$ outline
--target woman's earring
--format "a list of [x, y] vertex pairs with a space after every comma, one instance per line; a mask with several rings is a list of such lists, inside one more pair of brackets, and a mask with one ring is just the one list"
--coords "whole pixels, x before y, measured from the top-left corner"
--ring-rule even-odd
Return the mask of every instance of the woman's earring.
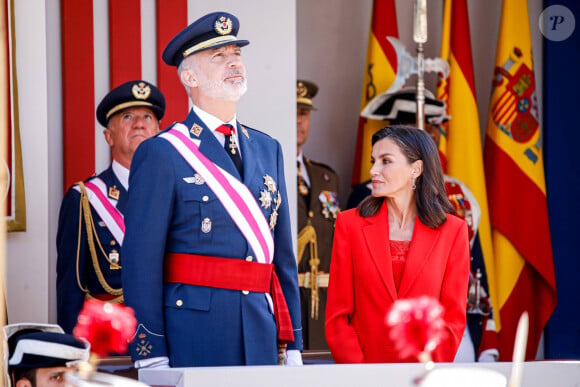
[[416, 188], [416, 178], [414, 175], [412, 178], [412, 187], [411, 187], [414, 191]]

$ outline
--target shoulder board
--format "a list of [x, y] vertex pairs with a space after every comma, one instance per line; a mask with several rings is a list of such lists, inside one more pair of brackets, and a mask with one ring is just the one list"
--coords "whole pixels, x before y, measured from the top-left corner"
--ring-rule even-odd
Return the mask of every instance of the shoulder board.
[[305, 161], [313, 165], [315, 165], [323, 168], [328, 170], [333, 173], [336, 173], [333, 168], [326, 164], [319, 161], [314, 160], [306, 158], [305, 157]]
[[239, 124], [241, 128], [241, 132], [243, 133], [245, 129], [246, 133], [249, 131], [257, 133], [263, 135], [267, 137], [271, 138], [273, 137], [269, 134], [254, 128], [248, 126], [239, 122]]

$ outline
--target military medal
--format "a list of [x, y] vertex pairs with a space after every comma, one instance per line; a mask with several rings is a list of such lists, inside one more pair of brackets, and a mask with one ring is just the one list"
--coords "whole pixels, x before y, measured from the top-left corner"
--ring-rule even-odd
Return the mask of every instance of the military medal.
[[235, 155], [237, 150], [237, 148], [234, 137], [233, 135], [230, 135], [229, 141], [229, 145], [230, 153], [233, 155]]
[[277, 222], [278, 212], [278, 210], [282, 202], [282, 198], [280, 192], [278, 192], [276, 197], [273, 201], [273, 202], [275, 206], [272, 213], [271, 213], [269, 221], [270, 228], [273, 230], [274, 229]]
[[307, 196], [309, 193], [309, 189], [306, 185], [303, 180], [301, 180], [298, 186], [298, 190], [299, 194], [303, 196]]
[[120, 256], [118, 251], [114, 249], [108, 254], [110, 265], [110, 270], [116, 270], [120, 269], [119, 263], [120, 259]]
[[262, 190], [260, 193], [260, 197], [261, 207], [263, 207], [265, 209], [269, 208], [271, 206], [272, 200], [272, 196], [270, 192], [266, 190]]
[[282, 200], [280, 192], [277, 189], [277, 185], [273, 178], [267, 174], [263, 176], [265, 187], [267, 188], [260, 192], [260, 199], [261, 207], [266, 210], [271, 209], [271, 212], [269, 216], [269, 225], [270, 229], [274, 229], [277, 222], [278, 210], [281, 204]]
[[337, 214], [340, 210], [338, 203], [338, 199], [336, 193], [329, 191], [323, 190], [319, 196], [319, 200], [322, 206], [322, 212], [323, 216], [327, 219], [332, 218], [336, 220]]
[[277, 222], [278, 213], [275, 209], [270, 216], [270, 222], [269, 220], [270, 229], [272, 229], [273, 230]]
[[120, 195], [120, 191], [118, 190], [116, 186], [111, 186], [110, 188], [109, 186], [108, 196], [113, 199], [118, 200], [119, 200]]
[[267, 175], [265, 175], [264, 178], [264, 183], [267, 187], [269, 192], [275, 193], [277, 189], [276, 183], [275, 182], [271, 176]]

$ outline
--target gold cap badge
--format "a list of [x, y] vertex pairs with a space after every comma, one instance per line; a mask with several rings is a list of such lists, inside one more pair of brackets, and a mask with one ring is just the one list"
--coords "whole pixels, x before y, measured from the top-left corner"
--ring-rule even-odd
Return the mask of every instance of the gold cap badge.
[[151, 92], [151, 88], [146, 83], [142, 82], [141, 82], [137, 84], [135, 84], [132, 88], [132, 92], [133, 96], [137, 99], [144, 100], [148, 99], [149, 96]]
[[232, 31], [232, 20], [228, 17], [224, 16], [220, 16], [215, 22], [214, 28], [216, 32], [220, 35], [227, 35], [231, 33]]

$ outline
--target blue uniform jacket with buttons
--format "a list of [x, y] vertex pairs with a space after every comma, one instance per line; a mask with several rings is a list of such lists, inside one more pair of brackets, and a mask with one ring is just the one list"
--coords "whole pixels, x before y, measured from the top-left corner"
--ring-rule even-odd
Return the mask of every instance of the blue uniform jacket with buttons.
[[[135, 340], [131, 344], [131, 355], [134, 361], [168, 355], [171, 367], [277, 364], [277, 343], [275, 322], [266, 294], [163, 282], [164, 255], [169, 252], [185, 253], [245, 260], [249, 257], [255, 261], [254, 253], [245, 238], [214, 193], [167, 140], [156, 136], [142, 142], [133, 158], [130, 176], [130, 197], [125, 218], [126, 230], [122, 253], [124, 261], [123, 284], [126, 305], [134, 308], [138, 324]], [[292, 320], [295, 342], [288, 345], [288, 349], [301, 349], [300, 304], [297, 280], [297, 270], [292, 241], [282, 150], [279, 142], [261, 132], [238, 124], [237, 129], [244, 170], [244, 183], [256, 199], [267, 221], [271, 221], [275, 204], [260, 201], [261, 194], [267, 189], [266, 176], [272, 177], [282, 198], [275, 226], [272, 231], [275, 246], [273, 263], [282, 287]], [[199, 150], [217, 165], [239, 179], [239, 175], [232, 161], [215, 136], [192, 110], [184, 123], [190, 131], [190, 137], [200, 140]]]
[[[89, 291], [90, 295], [102, 295], [106, 292], [98, 280], [88, 246], [86, 225], [80, 214], [80, 193], [72, 187], [67, 190], [62, 202], [60, 210], [57, 237], [57, 322], [67, 333], [71, 333], [76, 324], [78, 315], [82, 308], [85, 298], [85, 292], [80, 288], [79, 284]], [[112, 253], [120, 253], [120, 246], [95, 210], [91, 207], [92, 216], [97, 236], [107, 257]], [[107, 192], [111, 188], [118, 190], [119, 197], [115, 207], [123, 214], [126, 204], [128, 194], [110, 167], [97, 176], [107, 185]], [[100, 250], [95, 237], [99, 266], [108, 284], [112, 287], [121, 290], [121, 269], [111, 269], [111, 264]], [[78, 281], [77, 278], [77, 247], [78, 251]], [[123, 263], [121, 258], [119, 263], [122, 268]], [[81, 224], [79, 235], [79, 220]], [[87, 181], [95, 178], [91, 177]]]

